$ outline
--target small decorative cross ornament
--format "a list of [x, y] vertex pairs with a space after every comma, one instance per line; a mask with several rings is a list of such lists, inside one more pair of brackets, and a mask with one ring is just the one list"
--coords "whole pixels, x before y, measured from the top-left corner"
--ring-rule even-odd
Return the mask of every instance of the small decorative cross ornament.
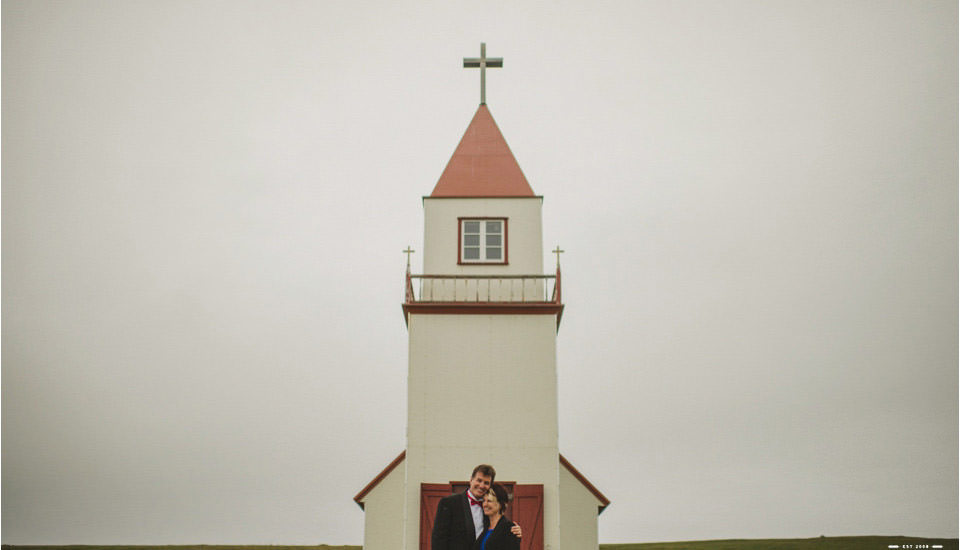
[[560, 249], [559, 244], [552, 252], [556, 254], [557, 256], [557, 266], [559, 269], [560, 263], [560, 254], [565, 252], [566, 251]]
[[487, 58], [485, 51], [485, 43], [481, 43], [481, 53], [479, 58], [463, 58], [463, 64], [464, 68], [480, 68], [481, 82], [481, 104], [485, 104], [485, 71], [487, 67], [494, 68], [502, 68], [503, 64], [503, 58]]
[[408, 244], [407, 248], [408, 249], [401, 251], [407, 255], [407, 267], [409, 270], [410, 264], [410, 255], [416, 251], [411, 248]]

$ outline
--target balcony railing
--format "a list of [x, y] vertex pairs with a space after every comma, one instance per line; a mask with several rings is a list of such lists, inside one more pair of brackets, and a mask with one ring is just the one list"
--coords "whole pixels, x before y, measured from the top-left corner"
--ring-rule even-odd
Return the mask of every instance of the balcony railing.
[[559, 268], [556, 275], [416, 275], [406, 272], [406, 282], [405, 303], [410, 304], [443, 303], [515, 304], [561, 304], [560, 281]]

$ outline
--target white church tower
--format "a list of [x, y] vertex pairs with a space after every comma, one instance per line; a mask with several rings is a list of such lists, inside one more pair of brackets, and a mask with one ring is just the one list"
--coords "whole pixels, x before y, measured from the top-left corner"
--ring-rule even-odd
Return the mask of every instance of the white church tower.
[[423, 198], [424, 224], [423, 274], [412, 274], [408, 265], [403, 311], [409, 332], [407, 449], [354, 498], [365, 511], [364, 550], [429, 550], [431, 528], [439, 498], [465, 489], [469, 475], [476, 464], [490, 463], [497, 469], [497, 480], [514, 495], [508, 515], [523, 527], [522, 549], [577, 550], [597, 547], [597, 516], [610, 502], [559, 454], [556, 352], [556, 339], [563, 310], [559, 262], [554, 273], [544, 274], [541, 217], [542, 197], [535, 195], [486, 106], [483, 87], [486, 67], [502, 66], [502, 60], [487, 58], [481, 45], [481, 58], [465, 59], [463, 65], [481, 68], [481, 103], [453, 155], [429, 196]]

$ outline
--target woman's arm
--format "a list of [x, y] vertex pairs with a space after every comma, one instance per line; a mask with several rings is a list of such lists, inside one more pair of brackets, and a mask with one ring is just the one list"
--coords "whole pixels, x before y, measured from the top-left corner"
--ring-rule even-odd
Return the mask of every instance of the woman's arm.
[[504, 548], [507, 550], [520, 550], [520, 538], [512, 531], [505, 536], [505, 544]]

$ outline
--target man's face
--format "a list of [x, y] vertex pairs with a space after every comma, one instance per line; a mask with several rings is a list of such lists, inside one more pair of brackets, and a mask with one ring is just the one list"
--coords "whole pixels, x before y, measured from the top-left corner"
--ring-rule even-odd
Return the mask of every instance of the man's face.
[[469, 489], [472, 495], [478, 500], [482, 499], [489, 489], [491, 484], [491, 478], [478, 471], [471, 479]]

